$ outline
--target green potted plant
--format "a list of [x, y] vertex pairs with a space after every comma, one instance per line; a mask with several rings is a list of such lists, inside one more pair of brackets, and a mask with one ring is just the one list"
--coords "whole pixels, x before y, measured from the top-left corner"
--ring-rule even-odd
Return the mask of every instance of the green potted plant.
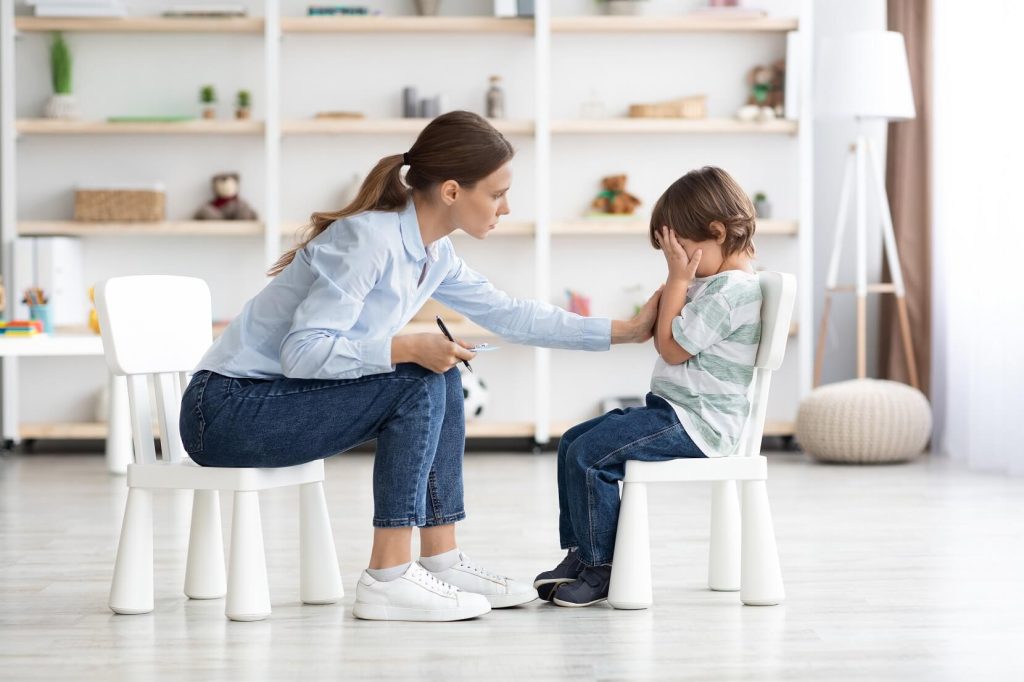
[[757, 192], [754, 197], [754, 204], [756, 216], [762, 219], [769, 219], [771, 216], [771, 205], [764, 192]]
[[50, 49], [50, 59], [53, 94], [45, 106], [44, 114], [47, 118], [72, 119], [77, 117], [77, 104], [72, 93], [72, 58], [68, 47], [61, 33], [55, 33]]
[[236, 98], [236, 109], [235, 113], [237, 119], [250, 119], [251, 103], [251, 96], [248, 90], [243, 89], [238, 91]]
[[200, 102], [202, 106], [202, 117], [205, 119], [214, 119], [217, 117], [216, 104], [217, 101], [215, 88], [211, 85], [204, 85], [200, 91]]

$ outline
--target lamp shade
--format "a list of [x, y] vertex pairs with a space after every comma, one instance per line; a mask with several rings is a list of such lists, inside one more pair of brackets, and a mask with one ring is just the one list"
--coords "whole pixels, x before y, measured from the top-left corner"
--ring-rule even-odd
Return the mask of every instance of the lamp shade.
[[817, 67], [816, 90], [818, 94], [817, 111], [821, 116], [850, 117], [865, 119], [906, 120], [916, 117], [905, 43], [901, 33], [888, 31], [861, 31], [823, 39], [821, 57]]

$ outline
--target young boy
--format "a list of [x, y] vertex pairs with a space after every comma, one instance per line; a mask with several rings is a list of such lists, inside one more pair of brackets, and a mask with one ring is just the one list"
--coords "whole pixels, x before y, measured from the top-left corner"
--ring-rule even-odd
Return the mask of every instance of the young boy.
[[668, 188], [655, 205], [650, 224], [651, 244], [664, 253], [669, 272], [661, 296], [653, 343], [658, 353], [645, 406], [615, 410], [567, 430], [559, 443], [557, 480], [560, 506], [560, 542], [567, 555], [555, 569], [538, 574], [533, 584], [542, 598], [567, 607], [589, 606], [607, 599], [619, 509], [619, 485], [627, 460], [662, 461], [685, 457], [721, 457], [733, 454], [750, 409], [747, 396], [760, 337], [761, 291], [752, 265], [755, 216], [751, 201], [733, 179], [720, 168], [706, 167], [687, 173]]

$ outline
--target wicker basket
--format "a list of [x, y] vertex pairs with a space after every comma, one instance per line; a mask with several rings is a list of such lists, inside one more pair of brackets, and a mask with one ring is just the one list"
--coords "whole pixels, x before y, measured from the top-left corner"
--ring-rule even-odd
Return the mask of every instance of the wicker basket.
[[150, 189], [76, 189], [75, 194], [74, 220], [81, 221], [104, 222], [108, 221], [125, 222], [156, 222], [165, 220], [165, 194], [162, 190]]
[[706, 96], [698, 95], [659, 103], [630, 105], [629, 116], [633, 118], [673, 118], [698, 119], [706, 117]]

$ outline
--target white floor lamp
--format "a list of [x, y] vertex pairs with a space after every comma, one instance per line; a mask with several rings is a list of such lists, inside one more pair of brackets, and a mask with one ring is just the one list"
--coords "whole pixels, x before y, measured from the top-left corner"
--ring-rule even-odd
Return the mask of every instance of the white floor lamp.
[[[814, 385], [821, 384], [828, 320], [833, 293], [855, 292], [857, 301], [857, 377], [863, 379], [866, 375], [866, 297], [868, 293], [892, 293], [896, 297], [903, 348], [907, 358], [910, 382], [915, 388], [919, 386], [907, 311], [904, 285], [884, 179], [877, 155], [864, 131], [863, 122], [870, 120], [898, 121], [914, 119], [915, 110], [905, 46], [902, 34], [888, 31], [867, 31], [847, 34], [823, 42], [818, 71], [819, 115], [856, 119], [859, 133], [847, 156], [836, 221], [834, 242], [827, 277], [824, 304], [815, 362]], [[866, 263], [867, 208], [869, 184], [873, 187], [881, 218], [885, 253], [893, 283], [867, 284]], [[851, 188], [855, 195], [856, 239], [856, 285], [838, 285], [837, 280], [843, 239], [848, 218]]]

